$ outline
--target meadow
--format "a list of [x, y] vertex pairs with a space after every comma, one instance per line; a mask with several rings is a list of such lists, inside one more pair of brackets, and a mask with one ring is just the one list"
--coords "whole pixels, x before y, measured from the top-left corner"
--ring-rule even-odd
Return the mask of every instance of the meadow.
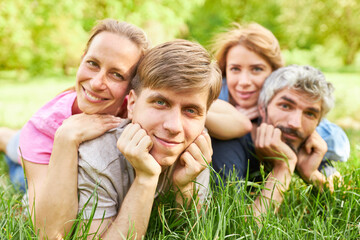
[[[193, 209], [177, 209], [175, 205], [171, 203], [174, 197], [172, 193], [163, 196], [156, 201], [154, 205], [147, 234], [145, 239], [360, 239], [360, 129], [358, 125], [360, 121], [360, 74], [350, 73], [326, 73], [327, 79], [335, 85], [336, 106], [327, 117], [332, 121], [343, 125], [351, 143], [351, 155], [348, 162], [335, 164], [344, 179], [342, 185], [335, 188], [333, 195], [327, 190], [320, 192], [311, 185], [305, 184], [298, 176], [294, 176], [289, 190], [285, 195], [285, 199], [277, 215], [271, 212], [263, 216], [260, 227], [249, 211], [248, 207], [252, 202], [257, 191], [261, 190], [262, 186], [247, 181], [240, 183], [230, 178], [230, 184], [223, 188], [212, 186], [211, 191], [212, 196], [207, 205], [199, 213]], [[24, 82], [11, 79], [0, 79], [0, 126], [19, 128], [27, 121], [36, 110], [58, 93], [73, 85], [75, 77], [57, 77], [39, 77]], [[21, 204], [22, 195], [11, 186], [8, 178], [6, 165], [0, 155], [0, 239], [37, 239], [30, 220], [26, 215], [27, 211]], [[65, 239], [86, 239], [86, 226], [80, 231], [79, 225], [74, 225], [73, 234]]]

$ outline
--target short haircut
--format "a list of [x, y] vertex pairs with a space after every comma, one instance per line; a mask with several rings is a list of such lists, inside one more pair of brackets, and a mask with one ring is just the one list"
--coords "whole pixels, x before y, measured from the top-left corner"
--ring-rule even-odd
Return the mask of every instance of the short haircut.
[[271, 67], [273, 71], [283, 66], [284, 66], [283, 60], [278, 40], [276, 38], [271, 31], [256, 23], [252, 23], [243, 26], [237, 23], [232, 23], [232, 27], [225, 32], [219, 34], [213, 39], [212, 49], [218, 62], [224, 78], [226, 74], [226, 60], [227, 54], [232, 47], [239, 45], [243, 46], [249, 50], [256, 53], [264, 59]]
[[[150, 42], [145, 32], [140, 28], [136, 26], [126, 22], [120, 21], [113, 19], [103, 19], [105, 20], [98, 21], [96, 25], [92, 28], [91, 33], [84, 52], [87, 52], [91, 44], [94, 37], [102, 32], [109, 32], [128, 39], [138, 47], [140, 51], [140, 57], [142, 58], [145, 53], [150, 47]], [[136, 65], [132, 73], [131, 78], [133, 78], [136, 72]]]
[[321, 117], [320, 119], [326, 115], [334, 105], [333, 93], [334, 89], [332, 84], [326, 81], [324, 74], [319, 70], [310, 66], [306, 66], [290, 65], [285, 67], [280, 68], [272, 73], [265, 81], [264, 85], [260, 93], [258, 101], [258, 105], [266, 109], [268, 105], [276, 93], [286, 88], [306, 93], [310, 98], [316, 101], [321, 100]]
[[211, 104], [219, 95], [221, 88], [221, 72], [216, 62], [212, 60], [209, 54], [200, 44], [185, 40], [174, 40], [156, 46], [146, 53], [139, 65], [137, 73], [132, 81], [131, 86], [137, 94], [140, 94], [142, 89], [146, 88], [155, 89], [168, 89], [176, 92], [193, 91], [200, 91], [198, 92], [208, 91], [207, 110]]

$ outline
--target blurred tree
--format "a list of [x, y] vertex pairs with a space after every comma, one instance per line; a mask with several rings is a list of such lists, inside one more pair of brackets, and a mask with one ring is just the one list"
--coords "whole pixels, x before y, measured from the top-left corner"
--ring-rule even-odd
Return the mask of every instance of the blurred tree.
[[188, 22], [190, 30], [189, 39], [197, 39], [201, 44], [208, 45], [215, 34], [220, 31], [224, 31], [228, 27], [231, 22], [237, 22], [241, 24], [253, 22], [256, 22], [269, 29], [278, 37], [283, 35], [282, 27], [278, 24], [277, 19], [281, 12], [281, 0], [269, 0], [265, 2], [261, 0], [243, 0], [239, 1], [225, 0], [218, 1], [206, 0], [204, 4], [195, 9], [193, 16]]
[[[310, 49], [318, 44], [325, 45], [329, 48], [333, 48], [333, 41], [340, 41], [341, 45], [338, 54], [342, 57], [344, 65], [349, 65], [354, 62], [356, 54], [360, 48], [360, 4], [355, 0], [320, 0], [316, 1], [310, 0], [283, 0], [283, 13], [279, 20], [279, 24], [283, 25], [288, 36], [287, 41], [284, 45], [289, 48], [303, 48]], [[331, 40], [332, 44], [328, 44]]]
[[233, 21], [241, 23], [250, 22], [258, 22], [272, 31], [279, 40], [283, 49], [306, 49], [319, 51], [320, 44], [323, 49], [335, 52], [342, 57], [344, 65], [353, 63], [360, 46], [360, 4], [355, 0], [266, 0], [242, 0], [238, 1], [228, 0], [195, 0], [191, 1], [171, 0], [62, 0], [54, 4], [53, 0], [0, 0], [0, 69], [14, 69], [19, 71], [28, 70], [34, 74], [41, 74], [45, 72], [58, 72], [59, 69], [66, 74], [71, 73], [71, 68], [78, 65], [89, 31], [98, 19], [113, 18], [130, 22], [143, 28], [148, 34], [154, 44], [175, 38], [186, 38], [197, 41], [206, 46], [217, 32], [222, 31]]
[[152, 41], [153, 44], [157, 44], [172, 39], [177, 36], [181, 36], [187, 33], [186, 19], [190, 17], [194, 7], [200, 4], [203, 0], [184, 1], [176, 0], [161, 0], [157, 1], [139, 0], [125, 0], [121, 1], [113, 0], [96, 0], [85, 6], [84, 15], [85, 23], [84, 27], [89, 30], [94, 24], [95, 20], [111, 17], [116, 19], [128, 21], [144, 29], [147, 33]]
[[0, 52], [1, 50], [0, 59], [0, 69], [11, 69], [15, 68], [20, 70], [28, 67], [32, 60], [32, 56], [31, 51], [33, 44], [31, 36], [32, 33], [31, 30], [26, 23], [20, 20], [23, 19], [31, 19], [33, 15], [28, 7], [22, 10], [24, 11], [19, 11], [22, 6], [26, 5], [27, 0], [18, 0], [14, 1], [4, 1], [0, 2]]

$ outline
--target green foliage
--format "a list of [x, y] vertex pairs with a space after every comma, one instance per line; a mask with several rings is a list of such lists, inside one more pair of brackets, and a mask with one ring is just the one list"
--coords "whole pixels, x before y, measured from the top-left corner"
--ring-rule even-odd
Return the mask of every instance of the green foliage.
[[[216, 33], [228, 27], [230, 22], [258, 22], [271, 30], [279, 40], [282, 48], [291, 52], [297, 49], [318, 52], [309, 64], [322, 67], [329, 67], [355, 64], [358, 51], [360, 47], [360, 6], [356, 0], [306, 0], [302, 1], [294, 0], [245, 0], [237, 1], [223, 0], [219, 1], [207, 0], [182, 1], [178, 0], [121, 0], [96, 0], [91, 2], [83, 0], [69, 0], [59, 1], [54, 6], [53, 1], [45, 0], [12, 0], [0, 2], [0, 69], [13, 70], [20, 72], [29, 71], [32, 75], [55, 72], [72, 73], [72, 68], [77, 66], [86, 43], [89, 30], [93, 27], [96, 21], [105, 18], [113, 18], [128, 21], [143, 28], [148, 34], [154, 45], [175, 38], [185, 38], [195, 40], [207, 46]], [[321, 58], [323, 54], [331, 55], [331, 60], [328, 65], [328, 58]], [[360, 66], [360, 62], [355, 66]]]
[[[292, 0], [283, 1], [283, 14], [279, 19], [279, 24], [283, 25], [285, 30], [289, 36], [285, 44], [290, 48], [303, 48], [310, 49], [315, 45], [320, 44], [326, 46], [327, 50], [333, 51], [340, 56], [344, 65], [349, 65], [354, 62], [356, 54], [360, 48], [360, 27], [358, 23], [360, 20], [360, 6], [356, 0], [344, 0], [340, 1], [334, 0], [317, 0], [319, 1], [306, 0], [302, 1]], [[342, 47], [334, 49], [331, 45], [326, 43], [330, 42], [338, 41]]]
[[265, 5], [263, 0], [246, 0], [238, 1], [224, 0], [220, 1], [206, 0], [204, 4], [194, 9], [193, 17], [188, 22], [190, 30], [190, 34], [189, 38], [194, 39], [205, 45], [209, 44], [212, 36], [220, 30], [223, 30], [228, 27], [231, 22], [237, 22], [241, 23], [252, 22], [257, 22], [272, 30], [276, 35], [281, 33], [276, 20], [281, 10], [278, 0], [267, 1]]
[[202, 0], [190, 1], [167, 0], [159, 1], [147, 1], [143, 0], [133, 1], [128, 0], [124, 1], [112, 0], [102, 1], [98, 0], [89, 2], [84, 0], [68, 0], [60, 1], [54, 6], [53, 1], [45, 0], [32, 1], [28, 0], [13, 0], [11, 1], [1, 1], [0, 6], [0, 49], [2, 53], [0, 57], [0, 69], [21, 71], [25, 70], [34, 75], [61, 71], [66, 74], [70, 74], [72, 68], [78, 65], [87, 40], [88, 33], [98, 20], [106, 18], [113, 18], [128, 21], [145, 29], [148, 33], [154, 44], [171, 39], [175, 36], [187, 31], [185, 21], [191, 13], [193, 7]]
[[[282, 48], [288, 52], [310, 50], [306, 52], [312, 56], [307, 57], [310, 61], [304, 63], [320, 67], [337, 67], [354, 64], [360, 48], [360, 25], [356, 23], [360, 22], [360, 5], [356, 4], [356, 0], [345, 0], [341, 1], [333, 0], [307, 0], [303, 1], [293, 0], [271, 0], [267, 1], [253, 0], [232, 1], [226, 0], [218, 1], [206, 0], [204, 4], [195, 9], [192, 18], [188, 20], [190, 31], [188, 38], [197, 40], [204, 45], [208, 45], [215, 34], [229, 27], [229, 23], [234, 22], [244, 23], [253, 22], [257, 22], [272, 31], [279, 41]], [[289, 63], [297, 62], [293, 57]], [[330, 63], [328, 63], [329, 59], [330, 54]]]

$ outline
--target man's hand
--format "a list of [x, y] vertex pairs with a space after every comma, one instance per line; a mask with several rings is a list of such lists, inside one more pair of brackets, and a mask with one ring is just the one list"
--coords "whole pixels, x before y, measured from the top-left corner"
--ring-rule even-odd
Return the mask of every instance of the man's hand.
[[312, 182], [311, 178], [315, 172], [317, 172], [319, 166], [324, 156], [327, 151], [327, 144], [315, 130], [309, 137], [306, 141], [304, 145], [300, 150], [298, 154], [298, 160], [296, 168], [302, 178], [307, 182]]
[[211, 161], [212, 154], [213, 154], [210, 137], [208, 133], [204, 132], [198, 136], [196, 140], [190, 145], [180, 157], [176, 164], [175, 169], [173, 173], [173, 181], [174, 187], [177, 187], [183, 194], [185, 191], [189, 191], [193, 189], [192, 181], [202, 172]]
[[141, 128], [139, 124], [130, 123], [124, 130], [117, 142], [117, 146], [120, 151], [131, 164], [135, 170], [136, 174], [136, 177], [158, 177], [161, 172], [161, 167], [151, 154], [149, 152], [151, 149], [153, 144], [150, 137], [147, 134], [145, 130]]
[[257, 156], [259, 156], [262, 161], [271, 163], [274, 167], [278, 165], [284, 166], [285, 165], [288, 167], [291, 173], [294, 171], [297, 159], [297, 157], [295, 153], [286, 143], [281, 140], [281, 134], [282, 134], [280, 129], [266, 123], [262, 123], [257, 129], [256, 137], [255, 142], [255, 148]]

